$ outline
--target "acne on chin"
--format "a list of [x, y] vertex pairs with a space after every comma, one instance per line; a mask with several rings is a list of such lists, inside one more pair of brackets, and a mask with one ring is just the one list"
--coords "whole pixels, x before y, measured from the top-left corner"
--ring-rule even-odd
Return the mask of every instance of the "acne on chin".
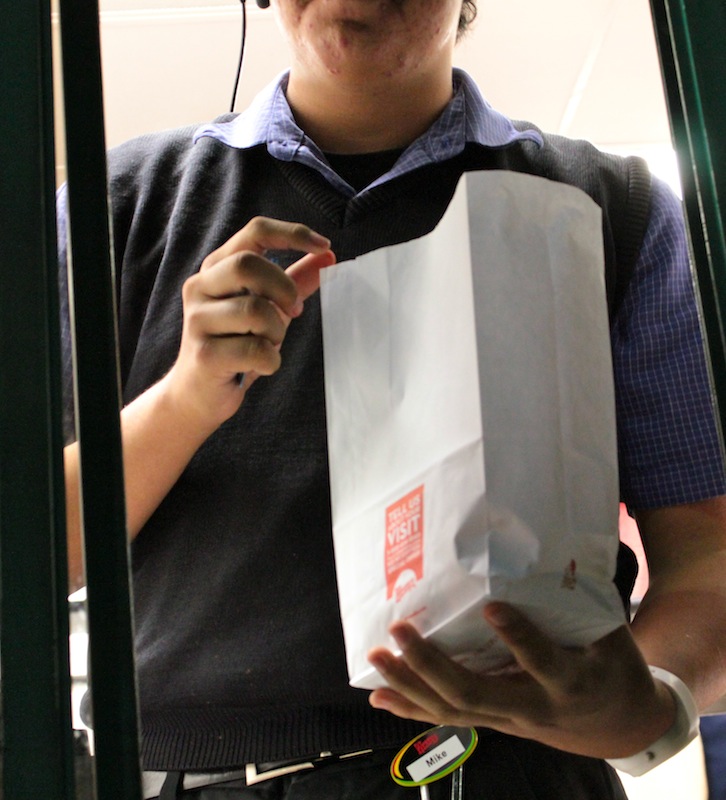
[[[280, 17], [298, 64], [303, 65], [314, 72], [322, 68], [327, 75], [339, 77], [350, 71], [354, 74], [366, 70], [372, 79], [377, 71], [380, 76], [394, 76], [411, 68], [415, 74], [421, 65], [427, 63], [434, 67], [455, 40], [458, 23], [458, 13], [448, 25], [449, 12], [445, 4], [432, 10], [432, 4], [442, 0], [384, 0], [372, 7], [381, 11], [371, 11], [371, 6], [347, 0], [295, 0], [294, 12], [283, 8]], [[352, 20], [346, 21], [340, 18], [349, 13]]]

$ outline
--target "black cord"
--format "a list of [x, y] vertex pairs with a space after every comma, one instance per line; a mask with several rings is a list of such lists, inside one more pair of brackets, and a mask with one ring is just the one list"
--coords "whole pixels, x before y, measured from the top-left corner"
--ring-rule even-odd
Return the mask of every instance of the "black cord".
[[242, 22], [241, 43], [238, 63], [230, 107], [230, 112], [233, 113], [235, 109], [236, 102], [242, 67], [245, 47], [246, 31], [247, 25], [245, 0], [241, 0], [242, 12]]

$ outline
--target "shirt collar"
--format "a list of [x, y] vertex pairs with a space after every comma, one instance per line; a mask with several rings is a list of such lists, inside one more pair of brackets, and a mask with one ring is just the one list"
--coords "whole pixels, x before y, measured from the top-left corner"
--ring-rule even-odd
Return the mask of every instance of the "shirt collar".
[[[405, 150], [392, 170], [367, 187], [366, 191], [383, 182], [427, 163], [442, 161], [457, 155], [467, 143], [476, 143], [488, 147], [501, 148], [518, 141], [530, 141], [542, 146], [542, 137], [536, 129], [517, 130], [510, 119], [494, 110], [483, 97], [475, 83], [467, 73], [456, 68], [453, 73], [454, 94], [451, 101], [431, 127]], [[195, 139], [210, 137], [233, 148], [244, 149], [266, 144], [269, 154], [280, 160], [303, 162], [317, 170], [329, 181], [347, 195], [355, 194], [354, 190], [333, 171], [321, 150], [297, 125], [285, 95], [289, 73], [285, 72], [258, 94], [249, 107], [242, 113], [230, 120], [205, 124], [196, 130]]]

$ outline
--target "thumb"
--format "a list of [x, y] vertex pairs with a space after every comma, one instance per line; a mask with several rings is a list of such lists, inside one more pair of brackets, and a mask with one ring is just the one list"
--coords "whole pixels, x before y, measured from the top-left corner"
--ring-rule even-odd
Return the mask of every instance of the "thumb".
[[336, 263], [336, 256], [330, 249], [322, 253], [315, 253], [307, 254], [294, 263], [286, 270], [286, 274], [293, 279], [297, 287], [299, 300], [304, 301], [320, 288], [320, 269], [331, 266]]

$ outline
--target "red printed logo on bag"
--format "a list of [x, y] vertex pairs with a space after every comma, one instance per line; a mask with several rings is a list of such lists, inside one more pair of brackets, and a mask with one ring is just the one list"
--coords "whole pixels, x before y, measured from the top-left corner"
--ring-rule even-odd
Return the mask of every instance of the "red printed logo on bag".
[[423, 530], [424, 520], [423, 497], [424, 486], [420, 486], [386, 509], [386, 528], [385, 563], [387, 590], [387, 599], [393, 597], [395, 602], [399, 602], [417, 583], [423, 576]]
[[570, 590], [574, 590], [577, 584], [576, 567], [577, 569], [576, 561], [573, 559], [566, 568], [564, 572], [561, 587]]

